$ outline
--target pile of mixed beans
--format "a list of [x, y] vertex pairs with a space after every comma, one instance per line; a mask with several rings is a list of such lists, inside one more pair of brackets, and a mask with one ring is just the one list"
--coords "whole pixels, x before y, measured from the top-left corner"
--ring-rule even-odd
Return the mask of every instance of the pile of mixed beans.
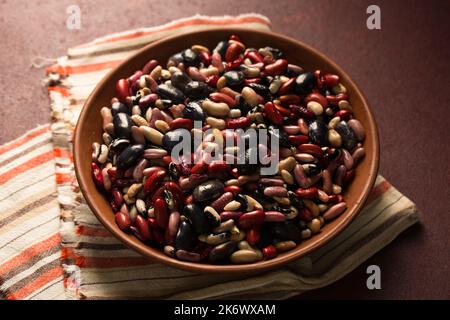
[[[93, 144], [92, 169], [94, 181], [111, 203], [117, 225], [122, 230], [133, 234], [142, 241], [163, 251], [169, 256], [184, 261], [220, 264], [232, 263], [236, 264], [251, 263], [276, 257], [279, 253], [294, 249], [299, 242], [319, 232], [326, 222], [342, 214], [347, 208], [342, 191], [355, 176], [355, 167], [365, 154], [362, 144], [365, 135], [363, 126], [353, 115], [348, 93], [338, 75], [318, 71], [308, 72], [298, 65], [290, 64], [281, 51], [272, 47], [247, 48], [237, 35], [231, 35], [228, 40], [219, 42], [213, 50], [201, 45], [195, 45], [171, 56], [165, 66], [153, 59], [127, 79], [120, 79], [116, 86], [117, 97], [112, 98], [111, 106], [101, 108], [103, 123], [103, 142]], [[202, 146], [206, 148], [209, 144], [220, 144], [230, 134], [227, 129], [266, 129], [280, 141], [278, 172], [271, 176], [260, 175], [261, 166], [257, 164], [230, 164], [224, 161], [203, 162], [173, 161], [170, 150], [180, 141], [180, 129], [203, 135]], [[224, 148], [224, 158], [235, 157], [240, 151], [235, 148]], [[202, 121], [203, 127], [195, 130], [193, 121]], [[205, 132], [212, 129], [212, 133], [206, 136]]]

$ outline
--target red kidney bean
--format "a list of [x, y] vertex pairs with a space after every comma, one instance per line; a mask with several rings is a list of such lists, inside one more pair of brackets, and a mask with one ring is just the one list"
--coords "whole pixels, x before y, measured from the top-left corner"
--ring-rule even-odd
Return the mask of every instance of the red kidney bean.
[[354, 179], [355, 175], [355, 170], [348, 170], [345, 175], [343, 180], [343, 184], [346, 185], [347, 185]]
[[178, 232], [178, 228], [180, 220], [180, 213], [177, 211], [172, 211], [174, 212], [170, 213], [168, 225], [168, 235], [170, 240], [173, 241], [175, 237], [177, 232]]
[[139, 107], [142, 108], [147, 108], [154, 105], [154, 104], [158, 98], [158, 95], [157, 95], [153, 93], [142, 97], [139, 101]]
[[354, 165], [358, 164], [365, 156], [365, 152], [364, 148], [360, 147], [358, 149], [357, 147], [353, 153], [352, 152], [352, 157], [354, 161]]
[[155, 191], [161, 183], [162, 181], [166, 176], [166, 171], [160, 170], [158, 170], [150, 176], [147, 179], [144, 185], [144, 189], [147, 193], [151, 193]]
[[235, 60], [230, 62], [227, 62], [226, 65], [226, 70], [228, 71], [232, 70], [236, 70], [240, 68], [240, 67], [243, 62], [243, 57], [240, 57]]
[[156, 220], [160, 228], [166, 229], [169, 221], [169, 215], [166, 203], [162, 198], [157, 198], [154, 202], [154, 207], [156, 218]]
[[345, 166], [344, 165], [340, 165], [337, 169], [335, 174], [335, 178], [334, 180], [336, 185], [343, 186], [343, 180], [345, 176], [347, 170]]
[[323, 156], [323, 152], [321, 148], [317, 145], [313, 144], [303, 144], [297, 147], [297, 152], [300, 153], [307, 153], [312, 155], [318, 158], [320, 158]]
[[263, 185], [279, 186], [283, 186], [284, 185], [284, 181], [282, 179], [268, 178], [261, 178], [260, 180], [259, 178], [259, 183], [261, 183]]
[[130, 228], [131, 224], [131, 221], [129, 215], [125, 214], [122, 212], [117, 212], [115, 215], [115, 221], [120, 229], [124, 231], [126, 231]]
[[158, 65], [158, 61], [153, 59], [146, 63], [146, 64], [142, 70], [143, 74], [150, 74], [151, 71]]
[[287, 196], [287, 189], [283, 187], [279, 186], [272, 186], [264, 189], [264, 195], [268, 196], [269, 197], [275, 197], [273, 196], [283, 197]]
[[277, 250], [274, 245], [271, 245], [264, 247], [262, 250], [263, 255], [266, 260], [269, 260], [274, 258], [278, 255]]
[[265, 74], [274, 76], [275, 75], [279, 75], [286, 72], [288, 63], [287, 60], [283, 59], [279, 59], [274, 62], [270, 64], [266, 65], [264, 70]]
[[245, 85], [249, 85], [253, 83], [260, 83], [261, 79], [260, 77], [257, 77], [253, 78], [246, 78], [244, 79], [244, 83]]
[[326, 74], [324, 75], [323, 76], [323, 80], [328, 88], [329, 86], [330, 88], [338, 85], [340, 80], [338, 75], [332, 74]]
[[348, 124], [353, 131], [357, 140], [359, 141], [363, 141], [365, 138], [365, 132], [364, 128], [360, 122], [356, 119], [352, 119], [348, 121]]
[[283, 123], [283, 117], [281, 113], [277, 110], [272, 102], [267, 102], [264, 107], [264, 111], [268, 119], [275, 124], [280, 125], [284, 124]]
[[311, 101], [313, 101], [317, 102], [321, 104], [323, 108], [327, 108], [328, 106], [328, 101], [324, 96], [319, 93], [312, 93], [305, 97], [304, 102], [306, 104]]
[[161, 246], [163, 246], [165, 243], [165, 232], [161, 229], [153, 229], [152, 231], [155, 242]]
[[221, 93], [223, 93], [229, 96], [234, 99], [236, 99], [236, 98], [239, 94], [239, 93], [230, 88], [226, 87], [219, 89], [220, 94]]
[[242, 192], [241, 187], [237, 186], [227, 186], [224, 188], [224, 192], [230, 192], [234, 194], [235, 195], [236, 195], [238, 194]]
[[257, 210], [249, 212], [243, 214], [239, 217], [239, 221], [238, 223], [240, 228], [246, 229], [262, 224], [264, 221], [264, 211], [260, 210]]
[[336, 117], [340, 117], [341, 119], [346, 121], [350, 119], [353, 113], [351, 110], [345, 109], [343, 109], [338, 111], [333, 115]]
[[142, 216], [138, 215], [136, 218], [135, 223], [135, 225], [141, 236], [144, 240], [152, 240], [153, 238], [153, 236], [148, 223]]
[[211, 54], [205, 51], [203, 51], [199, 53], [200, 58], [202, 62], [205, 66], [209, 66], [211, 63], [212, 59]]
[[113, 188], [112, 190], [112, 194], [114, 201], [114, 202], [117, 206], [118, 207], [123, 206], [121, 205], [125, 202], [124, 201], [122, 194], [117, 188]]
[[334, 96], [332, 95], [327, 95], [326, 98], [327, 99], [329, 104], [333, 105], [337, 105], [341, 100], [347, 100], [349, 99], [348, 95], [344, 93], [340, 93], [340, 94]]
[[290, 104], [289, 107], [292, 113], [300, 117], [300, 119], [303, 118], [309, 119], [314, 117], [314, 113], [311, 111], [302, 106], [301, 106], [294, 104]]
[[231, 43], [228, 47], [225, 56], [225, 60], [226, 62], [230, 62], [234, 61], [239, 58], [240, 54], [242, 53], [244, 49], [243, 46], [236, 43]]
[[[282, 84], [279, 89], [277, 93], [278, 95], [282, 96], [288, 93], [294, 87], [295, 81], [296, 78], [290, 78], [290, 79]], [[266, 68], [267, 70], [267, 67]]]
[[214, 92], [209, 95], [209, 99], [215, 102], [223, 102], [227, 104], [230, 108], [235, 106], [236, 104], [236, 100], [230, 96], [224, 93], [218, 92]]
[[240, 118], [232, 119], [227, 119], [226, 121], [226, 125], [228, 129], [232, 129], [245, 128], [249, 126], [252, 122], [252, 120], [248, 117], [238, 117]]
[[91, 163], [92, 174], [94, 179], [95, 184], [99, 187], [103, 187], [103, 178], [101, 170], [99, 166], [95, 163]]
[[217, 75], [212, 75], [208, 77], [207, 78], [205, 82], [208, 86], [212, 87], [216, 87], [217, 85], [218, 79], [219, 81], [219, 76]]
[[255, 245], [258, 243], [259, 243], [261, 236], [259, 227], [253, 227], [247, 231], [246, 238], [247, 242], [251, 245]]
[[118, 97], [118, 98], [121, 102], [125, 102], [126, 98], [130, 95], [130, 89], [128, 80], [124, 79], [119, 79], [116, 85], [116, 90]]
[[226, 204], [227, 204], [233, 200], [233, 193], [228, 191], [227, 191], [218, 198], [211, 203], [211, 207], [215, 209], [218, 213], [219, 212], [223, 211], [224, 208]]
[[342, 195], [341, 194], [337, 195], [333, 195], [335, 194], [329, 196], [329, 203], [339, 203], [344, 201], [344, 199]]
[[303, 144], [305, 144], [309, 142], [309, 137], [305, 135], [291, 135], [288, 137], [291, 144], [295, 146], [299, 146]]
[[224, 211], [220, 213], [220, 217], [222, 222], [232, 219], [234, 220], [238, 220], [243, 214], [243, 212], [237, 211]]
[[301, 198], [306, 199], [314, 199], [318, 197], [318, 189], [315, 187], [310, 187], [305, 189], [301, 188], [296, 189], [295, 193]]
[[151, 229], [157, 229], [159, 226], [155, 218], [150, 217], [150, 218], [147, 219], [147, 221]]
[[312, 212], [311, 211], [311, 210], [306, 207], [299, 209], [299, 215], [298, 215], [300, 219], [306, 222], [310, 222], [314, 217]]
[[262, 56], [256, 51], [249, 51], [245, 53], [245, 58], [249, 58], [252, 63], [263, 63], [264, 60]]
[[173, 120], [169, 125], [170, 130], [174, 130], [182, 128], [186, 129], [190, 131], [193, 127], [193, 123], [191, 119], [183, 118], [180, 118]]
[[229, 171], [230, 168], [228, 164], [225, 162], [218, 160], [220, 161], [213, 161], [207, 165], [208, 167], [208, 172], [211, 173], [216, 173], [220, 172]]
[[177, 250], [176, 253], [176, 257], [181, 260], [186, 261], [193, 262], [197, 262], [201, 261], [201, 256], [199, 253], [191, 252], [183, 250]]
[[281, 104], [286, 105], [295, 105], [301, 102], [301, 98], [297, 95], [291, 94], [286, 94], [288, 95], [283, 95], [278, 98]]
[[354, 161], [351, 155], [346, 149], [342, 149], [342, 159], [345, 166], [347, 170], [351, 170], [352, 169], [354, 165]]
[[264, 221], [267, 222], [281, 222], [286, 220], [286, 216], [282, 213], [278, 211], [266, 211], [265, 214]]

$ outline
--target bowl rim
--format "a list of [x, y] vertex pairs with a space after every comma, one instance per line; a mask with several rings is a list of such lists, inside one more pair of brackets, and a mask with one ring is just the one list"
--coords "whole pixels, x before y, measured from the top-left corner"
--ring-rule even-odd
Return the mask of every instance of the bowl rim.
[[[361, 210], [369, 195], [375, 183], [379, 166], [380, 150], [378, 129], [370, 106], [366, 97], [349, 75], [333, 60], [314, 48], [300, 41], [285, 35], [270, 31], [258, 30], [246, 27], [212, 27], [202, 30], [184, 32], [158, 40], [147, 45], [140, 49], [106, 74], [91, 93], [83, 106], [75, 128], [73, 152], [75, 173], [82, 193], [88, 205], [102, 225], [118, 239], [128, 247], [140, 253], [154, 262], [161, 262], [172, 267], [193, 272], [237, 274], [256, 273], [283, 266], [312, 252], [330, 241], [343, 231]], [[344, 75], [347, 83], [351, 84], [356, 89], [356, 93], [360, 96], [362, 104], [367, 114], [368, 121], [374, 129], [370, 137], [373, 145], [373, 158], [369, 170], [367, 179], [353, 206], [345, 214], [344, 218], [323, 236], [303, 247], [286, 252], [280, 257], [249, 264], [233, 265], [216, 265], [182, 261], [167, 256], [159, 250], [130, 238], [127, 234], [121, 231], [117, 232], [115, 224], [103, 218], [101, 211], [93, 199], [85, 190], [92, 174], [81, 174], [78, 164], [82, 162], [80, 154], [77, 150], [82, 145], [80, 128], [87, 117], [87, 111], [94, 102], [96, 97], [115, 72], [137, 56], [153, 47], [188, 36], [193, 36], [206, 33], [212, 33], [217, 31], [226, 31], [231, 34], [242, 33], [253, 33], [258, 36], [266, 36], [277, 38], [294, 46], [299, 46], [320, 60], [324, 60], [338, 71], [339, 75]]]

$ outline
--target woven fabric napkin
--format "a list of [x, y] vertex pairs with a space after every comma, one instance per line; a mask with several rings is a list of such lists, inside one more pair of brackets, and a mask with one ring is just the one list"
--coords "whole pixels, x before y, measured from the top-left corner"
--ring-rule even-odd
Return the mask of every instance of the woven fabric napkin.
[[68, 55], [58, 59], [58, 63], [47, 70], [47, 80], [53, 120], [50, 126], [38, 127], [17, 140], [0, 147], [0, 208], [5, 209], [0, 212], [0, 297], [12, 299], [45, 299], [160, 298], [198, 299], [215, 298], [250, 298], [281, 299], [309, 290], [325, 286], [341, 278], [393, 240], [399, 234], [418, 220], [418, 212], [414, 204], [383, 178], [379, 176], [364, 209], [340, 235], [315, 252], [280, 269], [252, 276], [234, 276], [194, 274], [149, 261], [116, 240], [97, 220], [86, 204], [77, 185], [72, 160], [72, 134], [84, 101], [95, 86], [108, 71], [140, 48], [153, 41], [183, 31], [205, 29], [212, 25], [229, 25], [268, 30], [271, 22], [265, 17], [255, 14], [237, 16], [207, 17], [199, 16], [178, 20], [162, 26], [129, 31], [104, 37], [83, 45], [68, 49]]

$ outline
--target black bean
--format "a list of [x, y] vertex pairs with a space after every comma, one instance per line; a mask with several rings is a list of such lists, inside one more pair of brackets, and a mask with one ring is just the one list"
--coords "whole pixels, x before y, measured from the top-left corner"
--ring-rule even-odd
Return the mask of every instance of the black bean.
[[210, 261], [215, 263], [220, 262], [221, 262], [228, 259], [231, 254], [237, 249], [237, 242], [233, 241], [230, 241], [223, 243], [215, 247], [210, 251], [209, 256]]
[[354, 133], [350, 126], [344, 121], [340, 121], [342, 122], [339, 122], [335, 129], [340, 135], [341, 135], [343, 144], [342, 145], [344, 148], [350, 151], [356, 147], [357, 141]]
[[218, 196], [223, 193], [224, 185], [220, 180], [216, 179], [214, 180], [210, 180], [203, 183], [196, 187], [193, 192], [193, 197], [195, 201], [202, 202], [218, 197]]
[[213, 48], [213, 53], [217, 53], [216, 52], [220, 54], [222, 58], [224, 58], [227, 50], [228, 48], [228, 41], [220, 41], [214, 49]]
[[183, 91], [187, 84], [193, 80], [184, 72], [178, 71], [176, 72], [174, 72], [171, 77], [171, 81], [172, 85], [178, 89]]
[[134, 123], [129, 115], [125, 113], [121, 112], [119, 113], [118, 113], [113, 117], [114, 131], [115, 136], [119, 138], [126, 138], [126, 139], [130, 138], [131, 134], [131, 128], [134, 124]]
[[128, 146], [130, 145], [130, 141], [127, 139], [123, 139], [119, 138], [113, 140], [110, 145], [110, 149], [115, 151], [123, 149]]
[[305, 95], [311, 92], [316, 82], [316, 78], [315, 78], [314, 74], [310, 73], [311, 72], [307, 72], [302, 74], [301, 74], [296, 78], [295, 83], [294, 89], [297, 94], [301, 95]]
[[180, 222], [179, 229], [176, 236], [175, 241], [175, 246], [177, 249], [189, 251], [193, 250], [197, 241], [197, 236], [193, 227], [191, 223], [190, 222], [185, 220]]
[[198, 234], [201, 234], [208, 233], [211, 229], [208, 219], [204, 212], [202, 207], [197, 204], [193, 203], [185, 206], [182, 213], [184, 215], [189, 218], [192, 223], [192, 225], [195, 230]]
[[[270, 136], [274, 136], [274, 137], [278, 138], [280, 146], [287, 148], [290, 148], [291, 146], [288, 135], [287, 135], [285, 131], [273, 125], [270, 125], [268, 128], [268, 132]], [[277, 131], [274, 130], [278, 129], [277, 130]]]
[[184, 137], [190, 137], [190, 133], [187, 129], [179, 128], [168, 132], [164, 134], [163, 139], [163, 147], [166, 149], [170, 150], [183, 140]]
[[284, 222], [274, 223], [273, 229], [272, 231], [275, 238], [286, 240], [291, 240], [295, 242], [300, 242], [301, 238], [301, 232], [299, 228], [291, 222], [287, 221]]
[[322, 146], [326, 145], [328, 140], [327, 136], [328, 134], [328, 130], [327, 126], [323, 121], [319, 120], [313, 120], [309, 125], [308, 135], [311, 140], [312, 143]]
[[201, 60], [200, 57], [197, 52], [189, 48], [183, 51], [182, 50], [183, 64], [186, 66], [197, 66], [199, 65]]
[[190, 119], [194, 121], [204, 121], [205, 117], [203, 110], [201, 106], [201, 101], [200, 103], [196, 101], [192, 101], [187, 104], [183, 110], [183, 116]]
[[156, 93], [161, 97], [161, 98], [170, 100], [174, 102], [175, 103], [181, 103], [184, 101], [185, 97], [182, 91], [173, 86], [173, 85], [162, 84], [157, 87]]
[[229, 71], [224, 73], [223, 76], [225, 77], [227, 85], [232, 86], [236, 86], [240, 85], [244, 81], [245, 77], [244, 73], [240, 71], [236, 71], [232, 70], [234, 71]]
[[177, 53], [171, 56], [168, 60], [168, 61], [172, 61], [175, 65], [177, 65], [182, 62], [183, 62], [183, 60], [182, 53], [180, 52], [178, 53]]
[[129, 115], [131, 115], [131, 112], [129, 108], [124, 104], [120, 102], [114, 102], [111, 106], [112, 115], [114, 116], [119, 113], [125, 113]]
[[210, 90], [208, 86], [203, 82], [195, 81], [191, 81], [185, 86], [184, 91], [184, 92], [188, 98], [193, 99], [198, 99], [205, 98], [210, 94]]
[[145, 149], [145, 145], [131, 145], [123, 150], [117, 158], [117, 167], [120, 169], [126, 169], [132, 166], [141, 158], [143, 154]]

